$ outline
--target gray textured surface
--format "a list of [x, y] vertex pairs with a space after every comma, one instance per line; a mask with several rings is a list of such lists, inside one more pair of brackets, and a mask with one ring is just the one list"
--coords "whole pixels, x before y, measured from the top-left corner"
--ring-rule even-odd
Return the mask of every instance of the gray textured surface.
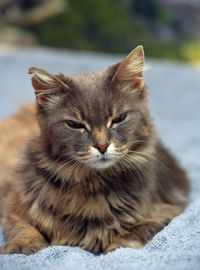
[[113, 252], [106, 255], [96, 256], [85, 251], [79, 248], [66, 247], [62, 246], [56, 246], [44, 249], [37, 254], [29, 256], [21, 255], [0, 255], [0, 269], [4, 270], [74, 270], [148, 270], [200, 270], [200, 200], [198, 199], [190, 205], [190, 207], [181, 216], [177, 217], [163, 230], [155, 236], [153, 240], [146, 245], [146, 247], [141, 250], [135, 250], [128, 248], [121, 248]]
[[[189, 174], [192, 184], [191, 203], [184, 213], [175, 219], [163, 230], [142, 250], [125, 249], [121, 248], [105, 256], [95, 256], [78, 248], [66, 247], [50, 247], [33, 256], [17, 255], [0, 255], [0, 270], [7, 270], [14, 269], [19, 270], [50, 269], [89, 269], [102, 269], [106, 270], [113, 269], [142, 269], [186, 269], [196, 270], [200, 268], [200, 157], [200, 70], [185, 65], [154, 61], [148, 61], [151, 65], [151, 69], [145, 72], [145, 80], [149, 88], [149, 102], [152, 114], [160, 137], [176, 155]], [[62, 72], [66, 74], [70, 74], [106, 68], [110, 64], [117, 62], [121, 58], [107, 55], [84, 54], [40, 49], [34, 50], [22, 50], [0, 53], [0, 94], [0, 118], [6, 117], [18, 107], [23, 101], [33, 99], [33, 93], [27, 71], [28, 66], [38, 66], [54, 73]], [[4, 242], [0, 233], [0, 244]]]

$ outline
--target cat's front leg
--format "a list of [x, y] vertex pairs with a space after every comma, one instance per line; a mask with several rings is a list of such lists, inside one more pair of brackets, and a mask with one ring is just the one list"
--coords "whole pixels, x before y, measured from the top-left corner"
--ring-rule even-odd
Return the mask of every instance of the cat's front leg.
[[144, 244], [136, 240], [129, 240], [120, 238], [118, 239], [117, 239], [111, 243], [107, 246], [103, 253], [106, 254], [109, 252], [113, 251], [118, 248], [123, 247], [127, 247], [136, 249], [140, 249], [144, 247]]
[[134, 226], [132, 230], [132, 234], [130, 234], [130, 238], [128, 238], [117, 237], [108, 245], [104, 251], [104, 255], [105, 254], [116, 249], [116, 248], [123, 247], [128, 247], [132, 248], [137, 249], [143, 248], [146, 243], [157, 233], [167, 225], [171, 220], [174, 216], [178, 215], [181, 211], [182, 210], [180, 206], [172, 205], [162, 203], [164, 204], [156, 204], [153, 209], [154, 209], [150, 219], [149, 217], [143, 220]]
[[13, 215], [10, 215], [4, 219], [3, 226], [3, 231], [5, 235], [7, 242], [6, 244], [0, 247], [0, 254], [7, 254], [20, 253], [28, 255], [33, 254], [37, 252], [48, 245], [48, 244], [44, 238], [36, 228], [32, 226], [22, 219], [21, 219], [17, 216]]
[[0, 247], [0, 254], [21, 254], [30, 255], [36, 253], [42, 249], [48, 245], [43, 242], [44, 241], [39, 242], [39, 241], [32, 240], [16, 239], [16, 240], [9, 242], [8, 242], [4, 245]]

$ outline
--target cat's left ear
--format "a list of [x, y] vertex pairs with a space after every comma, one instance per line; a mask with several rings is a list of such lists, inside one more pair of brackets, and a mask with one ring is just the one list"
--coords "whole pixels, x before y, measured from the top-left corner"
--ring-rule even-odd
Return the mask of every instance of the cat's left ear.
[[35, 92], [37, 102], [39, 105], [43, 105], [43, 104], [48, 98], [50, 96], [57, 94], [65, 89], [69, 88], [68, 87], [65, 83], [56, 76], [42, 69], [35, 67], [31, 67], [27, 70], [29, 74], [33, 74], [32, 80], [32, 84]]
[[144, 87], [143, 77], [144, 63], [144, 53], [143, 46], [138, 46], [120, 63], [112, 79], [112, 82], [118, 85], [123, 88], [127, 86], [131, 88], [132, 89], [143, 89]]

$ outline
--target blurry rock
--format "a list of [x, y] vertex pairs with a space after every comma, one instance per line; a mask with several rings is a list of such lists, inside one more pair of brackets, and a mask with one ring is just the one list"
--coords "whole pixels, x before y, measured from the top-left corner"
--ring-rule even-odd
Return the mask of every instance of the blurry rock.
[[28, 32], [21, 30], [17, 28], [11, 27], [1, 26], [0, 29], [0, 49], [8, 47], [19, 46], [32, 46], [37, 44], [37, 40], [36, 39], [33, 35]]
[[0, 45], [1, 49], [9, 46], [31, 46], [37, 44], [37, 40], [35, 36], [29, 32], [22, 29], [28, 27], [26, 26], [34, 25], [43, 21], [50, 17], [52, 17], [64, 12], [65, 8], [65, 0], [0, 0]]
[[[44, 3], [39, 5], [34, 8], [33, 8], [25, 13], [23, 18], [21, 19], [23, 24], [36, 24], [41, 22], [42, 21], [43, 21], [49, 17], [55, 16], [60, 14], [61, 13], [65, 10], [65, 2], [62, 0], [50, 0], [48, 1], [44, 1]], [[20, 19], [19, 17], [18, 20]]]
[[63, 0], [1, 0], [0, 3], [0, 21], [2, 21], [5, 23], [21, 25], [27, 25], [36, 24], [41, 22], [49, 17], [55, 16], [61, 13], [65, 10], [66, 2]]

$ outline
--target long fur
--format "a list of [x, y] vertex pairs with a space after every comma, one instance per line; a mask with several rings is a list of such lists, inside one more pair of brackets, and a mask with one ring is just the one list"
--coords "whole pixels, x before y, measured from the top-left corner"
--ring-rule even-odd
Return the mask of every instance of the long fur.
[[[109, 252], [121, 246], [126, 247], [141, 248], [175, 216], [183, 210], [188, 200], [189, 183], [187, 177], [174, 158], [157, 138], [147, 104], [146, 90], [144, 86], [142, 75], [144, 67], [144, 56], [143, 49], [140, 45], [122, 62], [112, 66], [107, 70], [76, 75], [68, 77], [61, 74], [56, 76], [37, 68], [30, 68], [29, 73], [33, 74], [32, 82], [36, 95], [37, 122], [34, 111], [34, 106], [29, 104], [18, 113], [0, 124], [1, 151], [0, 160], [1, 165], [0, 186], [0, 202], [2, 206], [2, 224], [7, 243], [0, 248], [0, 253], [17, 253], [32, 254], [49, 245], [68, 245], [81, 247], [96, 254]], [[112, 166], [103, 167], [103, 159], [99, 161], [99, 154], [96, 145], [109, 145], [107, 152], [116, 159]], [[99, 162], [103, 169], [90, 166], [91, 162]]]

